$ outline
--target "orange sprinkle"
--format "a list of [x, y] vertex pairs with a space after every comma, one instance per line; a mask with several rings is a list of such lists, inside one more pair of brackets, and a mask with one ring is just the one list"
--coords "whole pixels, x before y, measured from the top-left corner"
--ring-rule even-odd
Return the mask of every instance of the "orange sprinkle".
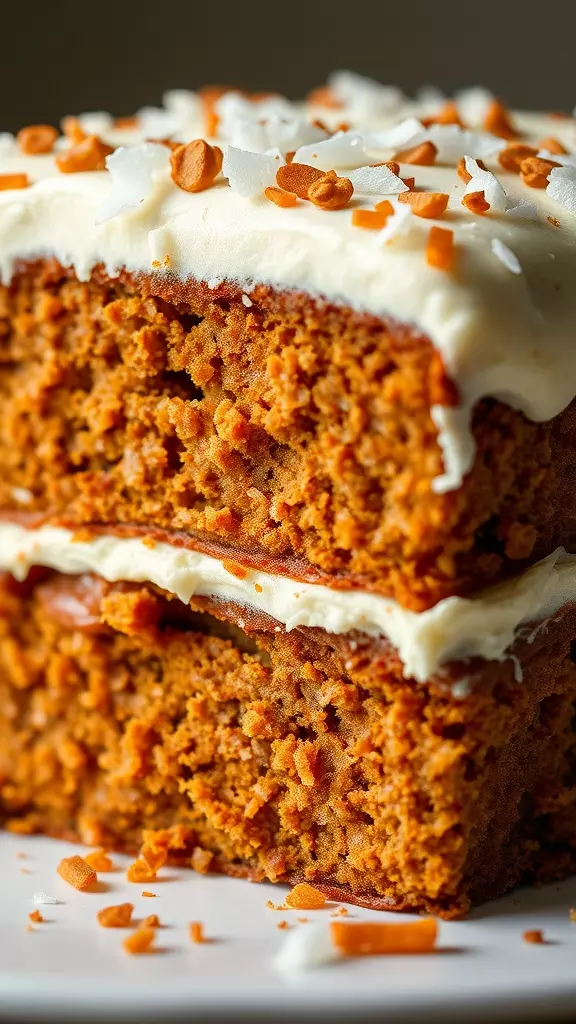
[[109, 906], [104, 908], [98, 912], [97, 917], [98, 923], [105, 928], [122, 928], [129, 927], [132, 922], [132, 915], [134, 907], [133, 903], [124, 903], [122, 904]]
[[28, 175], [25, 173], [15, 173], [13, 174], [0, 174], [0, 191], [6, 190], [26, 188], [30, 186], [30, 181]]
[[146, 890], [145, 890], [141, 892], [142, 897], [151, 898], [155, 898], [156, 894], [150, 891]]
[[431, 226], [429, 233], [426, 251], [426, 260], [429, 265], [438, 269], [449, 271], [453, 268], [454, 258], [454, 240], [452, 231], [438, 226]]
[[[467, 171], [465, 163], [465, 157], [461, 157], [457, 165], [457, 174], [462, 181], [467, 184], [471, 179], [472, 175]], [[477, 159], [476, 162], [479, 168], [483, 170], [487, 170], [486, 166], [481, 159]]]
[[129, 865], [126, 875], [128, 881], [138, 883], [155, 881], [157, 876], [156, 871], [152, 870], [145, 860], [139, 858]]
[[437, 935], [437, 924], [433, 918], [424, 918], [417, 921], [397, 924], [391, 924], [379, 922], [358, 922], [334, 921], [330, 923], [332, 940], [338, 949], [346, 956], [424, 953], [432, 951], [435, 946]]
[[517, 134], [512, 124], [508, 111], [500, 101], [495, 99], [490, 104], [484, 118], [483, 127], [485, 131], [504, 139], [514, 138]]
[[352, 225], [360, 228], [376, 230], [381, 229], [385, 226], [389, 215], [382, 211], [359, 209], [353, 210], [351, 219]]
[[543, 944], [544, 940], [543, 931], [536, 929], [538, 930], [528, 930], [524, 932], [522, 937], [525, 942], [531, 944]]
[[309, 921], [310, 920], [306, 917], [297, 917], [297, 922], [302, 923], [308, 923]]
[[400, 163], [424, 166], [429, 166], [435, 163], [437, 152], [437, 147], [429, 140], [407, 150], [397, 153], [394, 159]]
[[189, 933], [191, 941], [196, 944], [203, 944], [206, 940], [204, 934], [204, 928], [202, 923], [198, 921], [192, 921], [189, 925]]
[[153, 951], [151, 948], [155, 938], [155, 929], [142, 926], [130, 934], [124, 939], [122, 944], [125, 951], [131, 955], [136, 955], [148, 953]]
[[94, 887], [97, 881], [97, 876], [95, 871], [81, 856], [75, 855], [68, 858], [63, 858], [60, 862], [57, 869], [59, 875], [69, 884], [75, 888], [82, 891], [87, 891]]
[[114, 869], [114, 865], [111, 859], [103, 849], [99, 849], [89, 853], [84, 856], [84, 860], [97, 872], [109, 872]]
[[284, 208], [288, 208], [296, 206], [298, 202], [298, 198], [295, 193], [286, 191], [277, 187], [269, 186], [264, 191], [265, 197], [279, 207]]
[[546, 137], [539, 142], [539, 149], [544, 150], [557, 155], [567, 155], [568, 151], [558, 139], [554, 137]]
[[480, 190], [464, 195], [461, 201], [462, 205], [466, 207], [471, 212], [475, 214], [482, 215], [486, 213], [490, 208], [490, 203], [486, 200], [484, 190]]
[[73, 144], [80, 142], [87, 138], [87, 134], [82, 128], [79, 120], [76, 116], [67, 115], [62, 120], [61, 125], [63, 133], [70, 141]]
[[39, 910], [35, 908], [35, 910], [31, 912], [28, 916], [30, 921], [36, 923], [43, 923], [45, 919]]
[[378, 212], [384, 213], [388, 217], [394, 213], [394, 208], [391, 202], [385, 199], [376, 203], [374, 208]]
[[289, 908], [301, 910], [308, 910], [319, 909], [325, 905], [326, 901], [325, 895], [307, 882], [296, 884], [288, 894], [285, 902]]
[[433, 123], [442, 124], [453, 124], [463, 128], [464, 125], [460, 117], [456, 103], [453, 101], [447, 101], [443, 106], [436, 116], [432, 119]]
[[520, 173], [522, 162], [530, 157], [535, 157], [538, 151], [533, 147], [525, 144], [515, 143], [508, 146], [498, 154], [498, 160], [503, 169], [516, 173]]
[[417, 216], [428, 219], [440, 217], [446, 210], [449, 198], [448, 194], [443, 193], [423, 192], [403, 192], [398, 195], [398, 200], [403, 203], [410, 205], [413, 213]]

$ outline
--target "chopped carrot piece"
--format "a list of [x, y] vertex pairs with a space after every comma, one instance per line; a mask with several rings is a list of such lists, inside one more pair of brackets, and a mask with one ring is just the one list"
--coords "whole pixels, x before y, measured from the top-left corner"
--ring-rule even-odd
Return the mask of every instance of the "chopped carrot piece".
[[[472, 175], [466, 170], [465, 157], [461, 157], [457, 165], [457, 173], [461, 180], [467, 184], [471, 179]], [[486, 166], [481, 159], [477, 159], [476, 162], [478, 166], [483, 170], [487, 170]]]
[[12, 174], [0, 174], [0, 191], [6, 190], [21, 189], [29, 187], [30, 183], [29, 176], [25, 173], [14, 173]]
[[200, 944], [205, 943], [204, 928], [202, 923], [198, 921], [192, 921], [189, 925], [189, 933], [191, 941], [196, 944]]
[[385, 199], [375, 204], [375, 210], [378, 212], [385, 213], [387, 217], [394, 213], [394, 208], [391, 202]]
[[473, 192], [463, 196], [461, 203], [471, 212], [480, 215], [485, 214], [490, 208], [490, 203], [486, 200], [484, 190]]
[[82, 891], [86, 891], [92, 888], [97, 881], [97, 875], [94, 869], [80, 856], [75, 855], [68, 858], [63, 858], [57, 868], [58, 874], [69, 884], [75, 888]]
[[505, 139], [513, 138], [518, 134], [513, 126], [508, 112], [501, 102], [495, 99], [490, 104], [484, 118], [483, 125], [484, 130], [489, 133]]
[[410, 205], [413, 213], [417, 216], [424, 218], [436, 218], [442, 215], [446, 210], [449, 198], [448, 194], [443, 193], [423, 192], [409, 192], [399, 193], [398, 200], [403, 203]]
[[150, 928], [156, 928], [160, 927], [160, 922], [159, 918], [157, 914], [151, 914], [146, 917], [143, 922], [143, 927]]
[[543, 932], [540, 930], [528, 930], [523, 933], [523, 940], [530, 944], [544, 944], [544, 939]]
[[287, 896], [285, 902], [289, 908], [301, 910], [306, 910], [319, 909], [324, 906], [326, 902], [326, 898], [323, 893], [306, 882], [296, 884]]
[[338, 949], [347, 956], [419, 953], [431, 952], [434, 948], [437, 936], [437, 924], [434, 918], [423, 918], [423, 919], [406, 923], [394, 924], [379, 922], [363, 922], [331, 921], [330, 926], [332, 940]]
[[539, 149], [549, 152], [556, 155], [567, 155], [568, 151], [560, 141], [554, 137], [546, 137], [539, 142]]
[[437, 152], [437, 147], [429, 140], [409, 149], [396, 154], [395, 160], [400, 163], [424, 166], [429, 166], [435, 163]]
[[290, 192], [274, 186], [269, 186], [264, 191], [265, 197], [279, 207], [284, 208], [288, 208], [296, 206], [298, 202], [298, 197], [295, 192]]
[[389, 215], [382, 211], [359, 209], [353, 211], [351, 220], [352, 225], [360, 228], [376, 230], [381, 229], [385, 226]]
[[433, 267], [448, 271], [453, 268], [454, 258], [454, 240], [452, 231], [438, 226], [432, 226], [430, 229], [426, 251], [426, 259], [428, 264]]

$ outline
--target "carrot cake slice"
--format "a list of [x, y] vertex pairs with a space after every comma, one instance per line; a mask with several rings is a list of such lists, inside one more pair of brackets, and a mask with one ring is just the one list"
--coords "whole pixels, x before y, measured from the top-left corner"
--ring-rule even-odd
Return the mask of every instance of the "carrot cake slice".
[[576, 295], [576, 122], [570, 117], [510, 112], [485, 90], [469, 90], [449, 100], [428, 89], [412, 102], [395, 89], [340, 71], [304, 103], [216, 88], [168, 93], [162, 105], [119, 120], [102, 113], [65, 117], [61, 130], [37, 124], [0, 139], [0, 802], [4, 825], [132, 851], [143, 832], [159, 831], [177, 861], [260, 879], [310, 882], [330, 894], [375, 907], [421, 908], [450, 917], [524, 879], [559, 877], [575, 862], [576, 542]]

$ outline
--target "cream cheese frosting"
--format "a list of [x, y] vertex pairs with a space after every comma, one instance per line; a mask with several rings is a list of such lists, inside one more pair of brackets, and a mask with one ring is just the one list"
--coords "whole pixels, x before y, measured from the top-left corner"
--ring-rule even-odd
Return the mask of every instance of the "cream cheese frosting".
[[[548, 420], [565, 408], [576, 394], [576, 289], [576, 218], [543, 190], [527, 188], [517, 175], [503, 172], [493, 158], [487, 162], [505, 191], [507, 210], [481, 217], [471, 214], [460, 204], [465, 187], [456, 175], [455, 163], [434, 167], [402, 166], [401, 175], [414, 175], [417, 188], [446, 192], [450, 197], [447, 213], [437, 223], [454, 231], [458, 261], [454, 274], [428, 267], [423, 250], [431, 222], [403, 214], [403, 229], [391, 238], [352, 226], [351, 209], [372, 206], [382, 196], [356, 192], [350, 207], [329, 213], [304, 202], [292, 209], [279, 209], [261, 194], [247, 199], [220, 178], [213, 187], [194, 195], [180, 190], [170, 178], [167, 148], [149, 144], [150, 172], [133, 190], [133, 206], [125, 203], [111, 172], [60, 174], [53, 155], [24, 156], [9, 139], [0, 140], [0, 174], [27, 173], [32, 183], [30, 188], [0, 191], [0, 277], [8, 283], [18, 260], [52, 255], [83, 279], [101, 262], [112, 277], [120, 271], [170, 273], [182, 279], [195, 278], [213, 285], [223, 280], [235, 282], [247, 293], [255, 282], [301, 291], [412, 325], [429, 337], [442, 354], [447, 371], [459, 385], [462, 405], [455, 409], [437, 406], [432, 410], [444, 456], [444, 473], [433, 482], [437, 492], [457, 488], [474, 460], [474, 446], [469, 427], [471, 409], [480, 397], [489, 395], [509, 403], [535, 421]], [[139, 129], [117, 133], [105, 115], [92, 115], [84, 123], [117, 144], [136, 144], [161, 129], [184, 140], [202, 135], [199, 104], [191, 93], [171, 93], [164, 109], [143, 111]], [[368, 99], [379, 107], [361, 139], [365, 162], [391, 156], [389, 128], [400, 122], [400, 137], [414, 125], [417, 106], [401, 106], [391, 113], [392, 94], [365, 89]], [[575, 123], [534, 115], [516, 115], [517, 126], [533, 141], [554, 134], [576, 149]], [[295, 137], [309, 150], [302, 124], [302, 108], [292, 107]], [[490, 137], [467, 131], [465, 145], [486, 145]], [[266, 107], [269, 117], [281, 120], [291, 106], [282, 100], [280, 108]], [[453, 153], [455, 144], [446, 135], [444, 145]], [[268, 159], [280, 159], [277, 149]], [[337, 115], [346, 118], [346, 106]]]
[[141, 539], [99, 535], [85, 541], [76, 539], [70, 530], [49, 526], [29, 530], [13, 523], [0, 523], [0, 570], [11, 572], [17, 580], [24, 580], [32, 566], [44, 566], [66, 574], [92, 572], [110, 582], [126, 581], [151, 583], [177, 596], [185, 604], [195, 595], [213, 597], [253, 608], [272, 617], [289, 631], [299, 626], [320, 627], [330, 633], [343, 634], [358, 631], [373, 637], [385, 636], [398, 651], [405, 675], [423, 683], [449, 662], [478, 656], [490, 660], [503, 659], [522, 625], [541, 622], [555, 614], [563, 605], [576, 600], [576, 556], [570, 556], [560, 549], [519, 576], [469, 598], [450, 597], [420, 614], [405, 610], [396, 601], [363, 591], [338, 591], [317, 584], [303, 583], [261, 571], [247, 571], [242, 580], [229, 572], [220, 561], [205, 554], [164, 543], [151, 546]]

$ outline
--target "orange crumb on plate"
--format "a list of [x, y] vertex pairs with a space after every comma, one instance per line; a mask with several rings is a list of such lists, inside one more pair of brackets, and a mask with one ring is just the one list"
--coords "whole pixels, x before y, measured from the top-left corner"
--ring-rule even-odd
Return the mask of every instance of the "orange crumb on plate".
[[523, 939], [526, 943], [533, 944], [544, 944], [544, 939], [543, 932], [537, 928], [533, 930], [528, 930], [523, 933]]
[[196, 944], [201, 944], [205, 942], [204, 929], [202, 922], [198, 921], [192, 921], [189, 925], [189, 935], [192, 942]]
[[96, 872], [83, 858], [78, 855], [74, 855], [68, 858], [63, 858], [60, 862], [57, 869], [59, 875], [69, 884], [75, 888], [82, 891], [91, 890], [97, 881], [97, 876]]
[[28, 917], [31, 922], [39, 923], [43, 923], [45, 919], [44, 919], [42, 913], [37, 909], [29, 913]]
[[285, 920], [283, 920], [276, 924], [277, 929], [281, 930], [285, 930], [289, 928], [290, 927], [289, 923]]
[[151, 868], [145, 860], [139, 858], [130, 865], [127, 870], [126, 875], [128, 881], [138, 883], [155, 881], [157, 876], [157, 872]]
[[308, 910], [319, 909], [325, 905], [326, 901], [325, 895], [307, 882], [296, 884], [287, 896], [285, 902], [289, 908], [303, 910]]
[[132, 916], [134, 905], [128, 902], [123, 904], [107, 906], [98, 912], [97, 917], [98, 923], [105, 928], [122, 928], [129, 927], [132, 922]]
[[125, 951], [132, 955], [137, 955], [154, 951], [150, 947], [152, 947], [155, 937], [155, 929], [148, 927], [140, 927], [125, 938], [122, 944]]
[[108, 854], [103, 849], [99, 849], [88, 853], [84, 856], [84, 860], [97, 872], [109, 872], [114, 869], [114, 865]]
[[337, 948], [346, 956], [424, 953], [432, 951], [435, 947], [437, 936], [437, 924], [434, 918], [423, 918], [419, 920], [397, 924], [378, 922], [360, 922], [334, 921], [329, 924], [332, 940]]
[[146, 890], [145, 890], [141, 892], [142, 897], [152, 898], [156, 898], [156, 894], [150, 891]]
[[160, 922], [159, 918], [157, 914], [151, 914], [144, 919], [143, 923], [143, 927], [150, 928], [156, 928], [160, 927]]

